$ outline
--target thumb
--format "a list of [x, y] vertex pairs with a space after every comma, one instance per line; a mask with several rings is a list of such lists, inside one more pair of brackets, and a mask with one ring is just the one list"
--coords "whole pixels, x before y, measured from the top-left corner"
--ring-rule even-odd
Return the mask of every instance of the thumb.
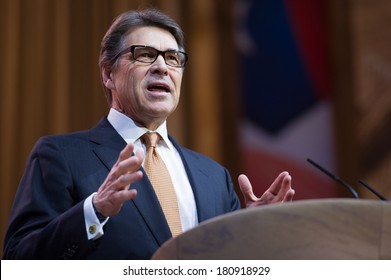
[[239, 186], [246, 202], [251, 201], [256, 201], [258, 198], [254, 195], [252, 186], [247, 176], [243, 174], [241, 174], [240, 176], [239, 174], [238, 180]]

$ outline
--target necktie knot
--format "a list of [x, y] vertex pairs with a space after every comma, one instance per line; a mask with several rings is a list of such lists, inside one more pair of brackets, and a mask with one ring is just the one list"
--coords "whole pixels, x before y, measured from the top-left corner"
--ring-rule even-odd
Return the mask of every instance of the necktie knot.
[[158, 133], [154, 132], [146, 132], [142, 137], [142, 138], [145, 143], [147, 149], [149, 149], [151, 147], [156, 148], [156, 146], [158, 142], [160, 139], [160, 135]]

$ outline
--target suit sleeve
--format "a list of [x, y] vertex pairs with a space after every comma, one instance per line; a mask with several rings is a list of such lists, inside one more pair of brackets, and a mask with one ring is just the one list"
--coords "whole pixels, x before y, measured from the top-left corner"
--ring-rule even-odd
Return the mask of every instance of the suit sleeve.
[[226, 174], [228, 190], [229, 197], [230, 203], [231, 211], [235, 211], [240, 209], [241, 208], [240, 201], [236, 192], [235, 191], [231, 176], [226, 168], [224, 168]]
[[26, 169], [19, 186], [14, 202], [5, 239], [4, 259], [54, 259], [83, 258], [94, 248], [94, 241], [88, 241], [86, 234], [83, 207], [83, 201], [75, 201], [73, 194], [73, 185], [72, 175], [64, 157], [54, 138], [47, 137], [39, 140], [32, 151]]

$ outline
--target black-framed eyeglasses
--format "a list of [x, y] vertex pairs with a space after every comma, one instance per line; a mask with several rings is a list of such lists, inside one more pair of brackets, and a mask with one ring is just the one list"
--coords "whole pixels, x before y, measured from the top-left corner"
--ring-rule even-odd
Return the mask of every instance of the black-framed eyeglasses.
[[134, 60], [143, 63], [150, 64], [154, 63], [160, 54], [164, 59], [166, 64], [173, 67], [184, 67], [187, 61], [188, 57], [186, 53], [181, 51], [176, 50], [172, 50], [160, 51], [152, 47], [143, 45], [133, 45], [121, 51], [115, 58], [115, 61], [119, 57], [127, 53], [131, 53]]

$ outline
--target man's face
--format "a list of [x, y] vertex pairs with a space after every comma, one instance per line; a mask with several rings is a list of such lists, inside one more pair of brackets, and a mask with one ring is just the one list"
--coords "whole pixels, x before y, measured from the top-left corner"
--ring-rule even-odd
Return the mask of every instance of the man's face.
[[[166, 65], [164, 58], [160, 54], [154, 63], [147, 64], [133, 60], [131, 53], [127, 53], [118, 58], [118, 66], [109, 74], [112, 81], [112, 88], [113, 102], [112, 107], [124, 113], [135, 121], [149, 129], [155, 130], [175, 109], [179, 102], [183, 68], [177, 68]], [[127, 35], [125, 48], [135, 45], [144, 45], [149, 46], [161, 51], [172, 49], [178, 50], [178, 45], [173, 35], [169, 32], [163, 29], [155, 27], [136, 27]]]

